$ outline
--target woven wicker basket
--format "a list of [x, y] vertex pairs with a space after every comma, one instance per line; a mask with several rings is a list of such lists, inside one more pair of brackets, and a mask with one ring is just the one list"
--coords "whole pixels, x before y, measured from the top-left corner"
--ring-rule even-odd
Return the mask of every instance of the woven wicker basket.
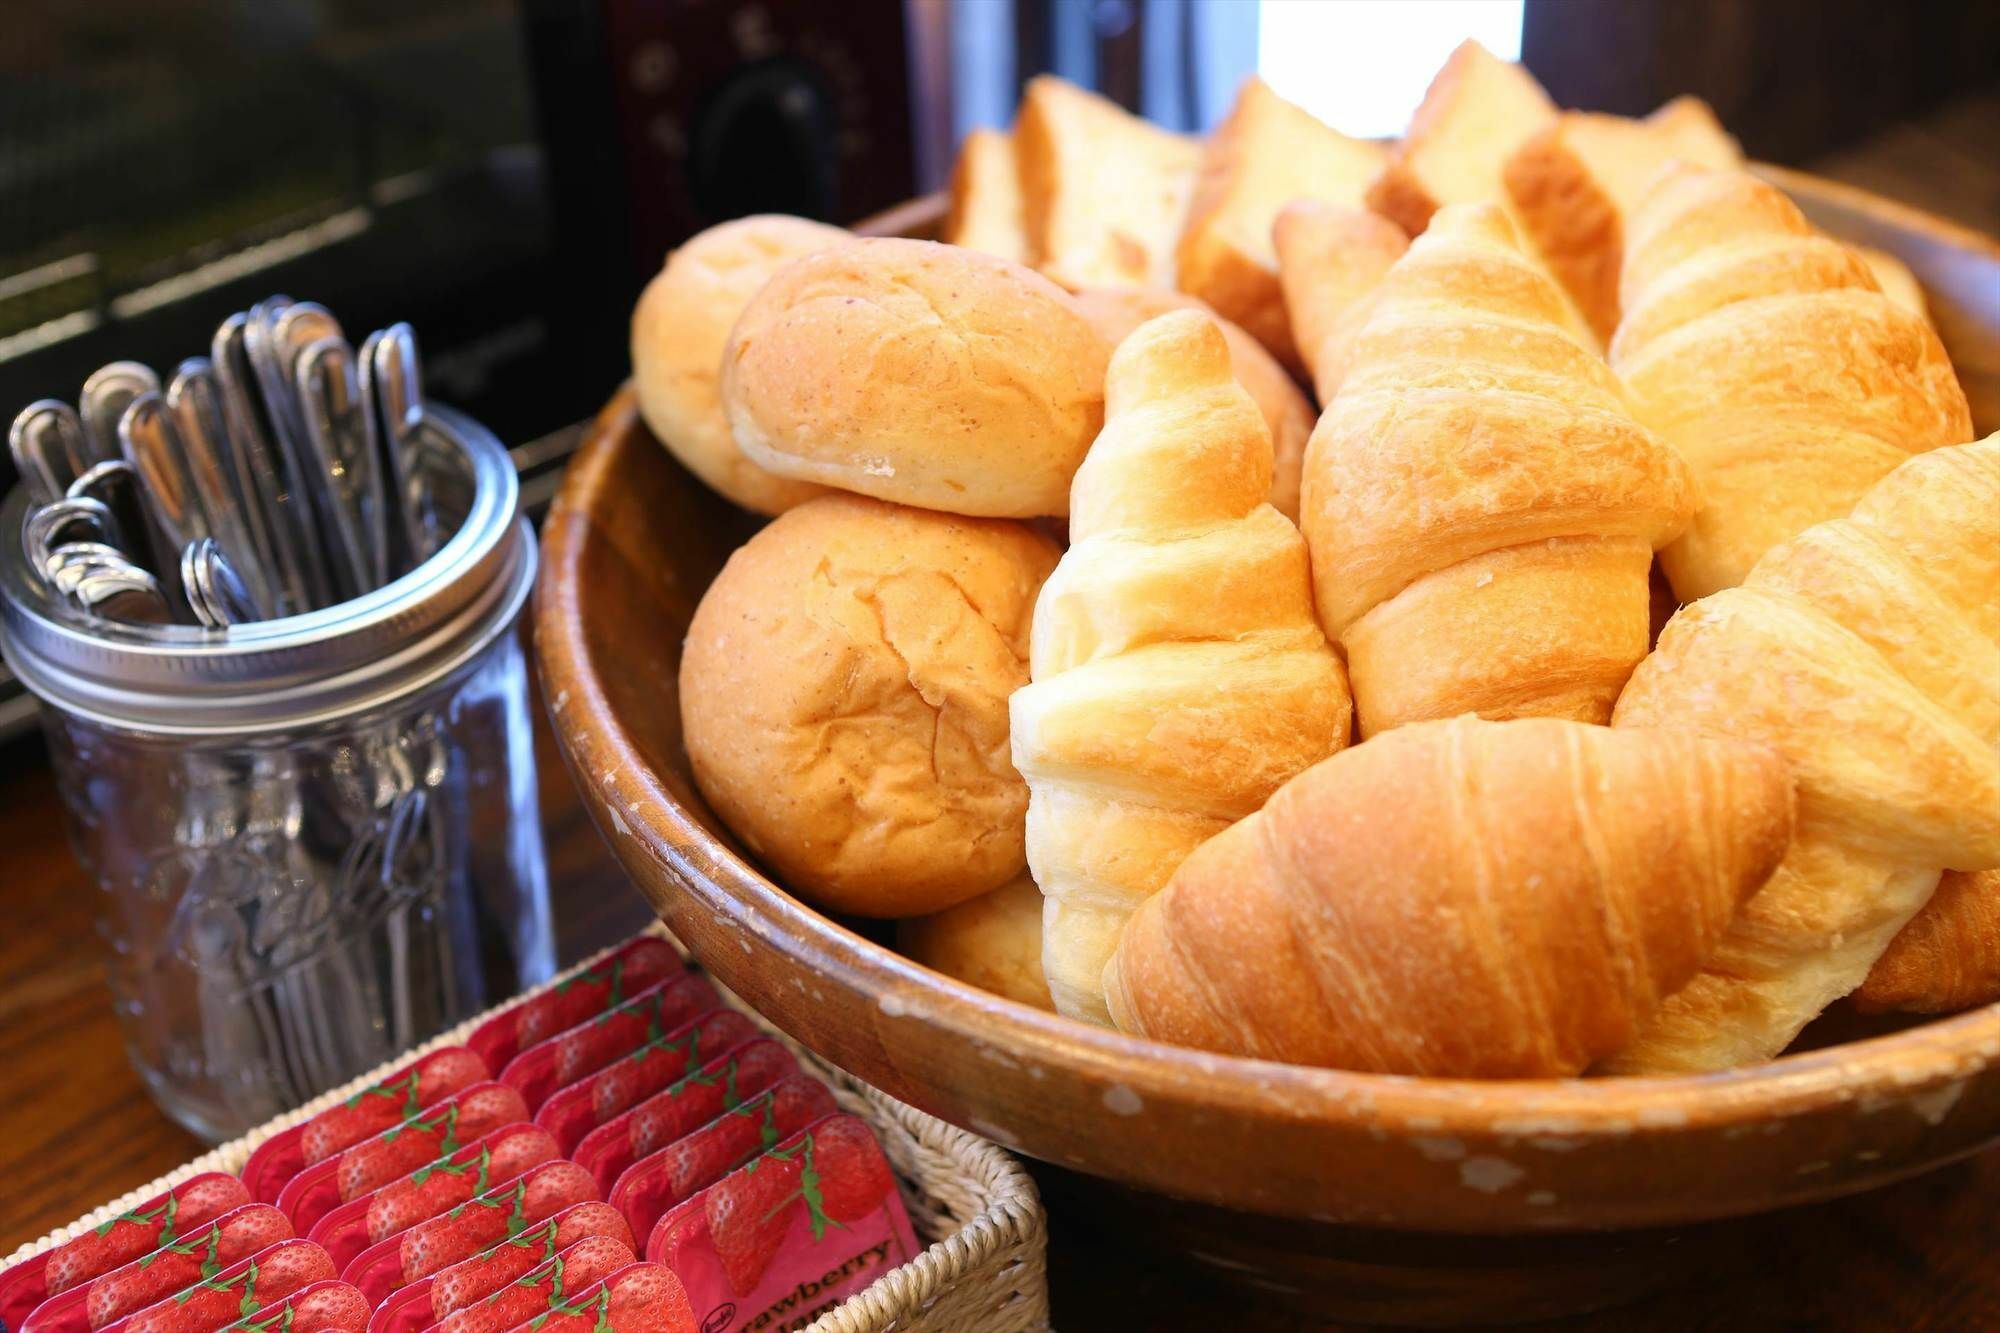
[[[718, 985], [727, 999], [793, 1052], [803, 1066], [829, 1084], [839, 1105], [870, 1123], [896, 1173], [913, 1227], [929, 1248], [809, 1325], [809, 1333], [1023, 1333], [1049, 1328], [1045, 1220], [1034, 1185], [1019, 1165], [996, 1147], [867, 1086], [798, 1045]], [[58, 1244], [194, 1174], [211, 1171], [237, 1173], [263, 1140], [337, 1102], [427, 1050], [461, 1042], [479, 1022], [540, 992], [544, 986], [437, 1037], [423, 1047], [320, 1097], [23, 1247], [0, 1263], [0, 1270]], [[599, 961], [599, 954], [547, 984], [552, 986]]]

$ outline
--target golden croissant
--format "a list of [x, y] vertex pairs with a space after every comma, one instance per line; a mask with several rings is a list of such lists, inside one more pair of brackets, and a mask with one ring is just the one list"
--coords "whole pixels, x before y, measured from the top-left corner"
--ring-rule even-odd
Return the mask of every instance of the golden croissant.
[[1867, 264], [1852, 250], [1814, 231], [1783, 193], [1743, 172], [1704, 170], [1679, 164], [1658, 178], [1629, 221], [1620, 291], [1623, 314], [1609, 352], [1640, 420], [1683, 452], [1701, 481], [1704, 503], [1685, 535], [1662, 553], [1662, 564], [1684, 603], [1741, 582], [1763, 552], [1815, 523], [1843, 515], [1879, 480], [1912, 453], [1967, 441], [1972, 436], [1968, 405], [1941, 344], [1926, 322], [1883, 295]]
[[[1742, 583], [1680, 609], [1619, 700], [1614, 726], [1683, 729], [1768, 743], [1789, 758], [1798, 776], [1799, 835], [1769, 885], [1747, 905], [1705, 968], [1609, 1066], [1627, 1072], [1711, 1070], [1776, 1056], [1823, 1007], [1860, 986], [1895, 937], [1929, 902], [1944, 870], [1979, 871], [2000, 866], [2000, 458], [2000, 436], [1919, 455], [1887, 475], [1846, 518], [1817, 524], [1767, 553]], [[1961, 902], [1962, 910], [1991, 912], [1976, 896]]]
[[1791, 784], [1783, 763], [1765, 747], [1671, 733], [1620, 732], [1551, 718], [1495, 722], [1463, 717], [1411, 726], [1340, 753], [1286, 784], [1264, 808], [1203, 845], [1130, 921], [1106, 978], [1111, 1010], [1120, 1028], [1165, 1040], [1260, 1058], [1378, 1072], [1445, 1077], [1570, 1076], [1629, 1041], [1637, 1025], [1690, 976], [1783, 854], [1791, 829]]
[[1680, 533], [1695, 505], [1695, 490], [1683, 460], [1634, 421], [1609, 367], [1567, 330], [1557, 285], [1520, 252], [1506, 216], [1493, 204], [1443, 208], [1384, 278], [1373, 312], [1347, 347], [1345, 376], [1307, 446], [1300, 521], [1310, 544], [1318, 614], [1346, 652], [1363, 736], [1416, 720], [1473, 712], [1489, 717], [1554, 716], [1601, 723], [1648, 644], [1648, 575], [1654, 550]]
[[1273, 467], [1269, 433], [1255, 405], [1231, 375], [1228, 346], [1213, 319], [1183, 310], [1144, 323], [1118, 346], [1107, 373], [1107, 422], [1073, 480], [1069, 549], [1040, 593], [1033, 618], [1029, 684], [1011, 696], [1012, 753], [1031, 790], [1027, 829], [1030, 868], [1045, 895], [1044, 966], [1059, 1011], [1106, 1023], [1101, 974], [1127, 916], [1205, 839], [1256, 808], [1286, 779], [1347, 743], [1351, 712], [1344, 672], [1313, 618], [1305, 545], [1294, 526], [1266, 502]]

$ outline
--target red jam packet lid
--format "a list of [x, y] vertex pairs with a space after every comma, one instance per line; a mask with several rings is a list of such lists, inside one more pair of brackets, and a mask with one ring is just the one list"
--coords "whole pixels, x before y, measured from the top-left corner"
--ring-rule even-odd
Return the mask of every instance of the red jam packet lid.
[[308, 1284], [274, 1306], [269, 1306], [226, 1326], [220, 1333], [358, 1333], [365, 1328], [369, 1317], [369, 1307], [359, 1291], [348, 1284], [336, 1281], [321, 1281]]
[[852, 1116], [836, 1115], [816, 1123], [675, 1207], [654, 1227], [646, 1247], [647, 1258], [666, 1264], [680, 1278], [705, 1333], [727, 1333], [731, 1330], [802, 1326], [919, 1252], [892, 1172], [867, 1125]]
[[88, 1333], [200, 1282], [205, 1276], [293, 1236], [293, 1229], [281, 1211], [268, 1204], [250, 1203], [231, 1210], [215, 1220], [182, 1232], [176, 1239], [105, 1274], [49, 1298], [19, 1326], [19, 1333]]
[[672, 1143], [788, 1075], [798, 1072], [796, 1061], [779, 1043], [761, 1036], [730, 1049], [664, 1090], [591, 1130], [569, 1156], [590, 1171], [607, 1195], [623, 1172], [637, 1160]]
[[569, 1154], [589, 1131], [671, 1084], [712, 1057], [759, 1035], [752, 1021], [734, 1009], [712, 1009], [666, 1033], [649, 1040], [596, 1073], [554, 1093], [536, 1113], [535, 1122], [554, 1134]]
[[551, 1094], [599, 1070], [707, 1010], [720, 1007], [720, 998], [704, 976], [683, 972], [658, 983], [621, 1004], [524, 1050], [504, 1067], [499, 1080], [519, 1090], [532, 1110], [538, 1110]]
[[326, 1249], [342, 1270], [365, 1249], [520, 1176], [531, 1167], [561, 1157], [553, 1137], [528, 1122], [503, 1127], [368, 1194], [342, 1204], [321, 1218], [308, 1237]]
[[457, 1311], [480, 1302], [579, 1241], [596, 1236], [608, 1237], [636, 1252], [634, 1237], [620, 1215], [606, 1203], [591, 1201], [571, 1206], [503, 1242], [394, 1292], [377, 1306], [367, 1333], [419, 1333]]
[[308, 1241], [295, 1239], [279, 1242], [113, 1324], [105, 1333], [207, 1333], [278, 1303], [310, 1284], [335, 1278], [332, 1262], [322, 1249]]
[[211, 1172], [197, 1175], [84, 1232], [64, 1244], [27, 1259], [0, 1274], [0, 1328], [19, 1330], [29, 1315], [50, 1296], [70, 1290], [146, 1254], [252, 1200], [248, 1189], [234, 1176]]
[[592, 1286], [636, 1261], [632, 1247], [615, 1238], [598, 1236], [580, 1240], [510, 1284], [469, 1307], [454, 1312], [438, 1324], [439, 1333], [490, 1333], [494, 1330], [505, 1330], [563, 1310], [574, 1294]]
[[538, 1165], [514, 1180], [368, 1248], [347, 1265], [340, 1276], [361, 1290], [372, 1306], [404, 1287], [516, 1236], [532, 1225], [575, 1204], [598, 1199], [598, 1192], [587, 1171], [564, 1159]]
[[674, 1274], [662, 1265], [636, 1262], [566, 1299], [562, 1305], [516, 1327], [515, 1333], [660, 1333], [700, 1333], [686, 1292]]
[[752, 1158], [771, 1149], [799, 1131], [839, 1111], [830, 1091], [822, 1083], [797, 1073], [745, 1101], [672, 1144], [645, 1157], [622, 1174], [609, 1195], [609, 1202], [623, 1214], [636, 1236], [647, 1236], [664, 1213]]
[[399, 1068], [394, 1074], [258, 1145], [240, 1175], [257, 1201], [277, 1203], [286, 1184], [304, 1169], [386, 1129], [415, 1117], [425, 1108], [468, 1087], [489, 1079], [496, 1068], [465, 1046], [442, 1048]]
[[506, 1125], [528, 1120], [528, 1106], [517, 1091], [498, 1082], [474, 1085], [425, 1110], [415, 1119], [394, 1126], [298, 1173], [281, 1194], [277, 1205], [292, 1218], [296, 1229], [309, 1234], [338, 1205], [361, 1197]]
[[597, 965], [482, 1023], [468, 1039], [468, 1045], [485, 1059], [491, 1069], [499, 1070], [526, 1048], [579, 1024], [685, 968], [673, 946], [658, 938], [644, 937], [626, 944]]

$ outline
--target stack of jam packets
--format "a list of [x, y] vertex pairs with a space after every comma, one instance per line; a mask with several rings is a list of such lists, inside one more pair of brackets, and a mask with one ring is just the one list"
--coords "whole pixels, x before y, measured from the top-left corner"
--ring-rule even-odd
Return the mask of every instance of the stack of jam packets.
[[802, 1327], [919, 1250], [887, 1160], [866, 1123], [838, 1111], [831, 1093], [656, 938], [639, 938], [592, 968], [479, 1026], [463, 1045], [434, 1050], [360, 1092], [263, 1142], [238, 1176], [205, 1173], [0, 1275], [0, 1333], [425, 1333], [705, 1333]]

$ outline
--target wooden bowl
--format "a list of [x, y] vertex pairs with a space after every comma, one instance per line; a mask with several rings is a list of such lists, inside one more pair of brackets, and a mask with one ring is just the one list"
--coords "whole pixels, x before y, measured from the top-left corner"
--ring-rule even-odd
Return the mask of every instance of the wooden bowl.
[[[557, 734], [591, 811], [618, 858], [673, 932], [726, 984], [815, 1051], [909, 1103], [1037, 1158], [1131, 1188], [1102, 1194], [1125, 1224], [1265, 1282], [1302, 1290], [1311, 1309], [1424, 1319], [1467, 1308], [1495, 1317], [1604, 1304], [1674, 1270], [1648, 1259], [1605, 1268], [1603, 1230], [1671, 1227], [1786, 1207], [1874, 1187], [1971, 1153], [2000, 1139], [2000, 1006], [1731, 1073], [1673, 1078], [1476, 1082], [1363, 1075], [1231, 1058], [1140, 1040], [1005, 1001], [933, 973], [787, 894], [740, 851], [700, 799], [682, 747], [677, 692], [679, 647], [698, 599], [726, 557], [756, 525], [686, 474], [645, 431], [627, 390], [607, 405], [575, 460], [548, 523], [536, 612], [539, 658]], [[1886, 204], [1785, 173], [1779, 179], [1841, 231], [1839, 209], [1860, 208], [1880, 225], [1864, 239], [1899, 253], [1930, 282], [1940, 310], [1978, 314], [2000, 293], [2000, 248], [1980, 249]], [[1445, 1252], [1463, 1254], [1467, 1236], [1496, 1237], [1493, 1260], [1426, 1260], [1423, 1282], [1371, 1283], [1349, 1302], [1335, 1288], [1376, 1263], [1372, 1239], [1386, 1232], [1439, 1234]], [[1987, 348], [2000, 343], [2000, 311], [1987, 310], [1975, 327]], [[1500, 1281], [1502, 1295], [1465, 1287], [1478, 1270]]]

